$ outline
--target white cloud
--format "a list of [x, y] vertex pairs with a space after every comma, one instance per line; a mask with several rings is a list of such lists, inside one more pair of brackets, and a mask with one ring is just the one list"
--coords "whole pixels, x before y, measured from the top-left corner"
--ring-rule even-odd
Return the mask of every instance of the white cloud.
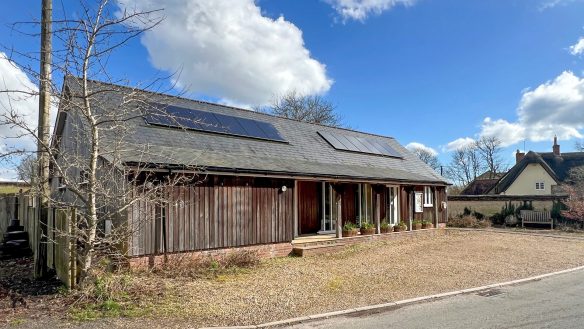
[[397, 5], [403, 5], [408, 6], [414, 4], [415, 0], [326, 0], [338, 13], [345, 20], [351, 19], [355, 20], [364, 21], [369, 15], [378, 15], [385, 11], [390, 9]]
[[567, 5], [574, 2], [580, 1], [582, 0], [546, 0], [541, 2], [539, 6], [539, 10], [542, 11], [547, 9], [551, 9], [560, 5]]
[[0, 168], [0, 181], [17, 181], [18, 179], [18, 174], [15, 168]]
[[[21, 69], [8, 59], [5, 53], [0, 52], [0, 122], [5, 122], [2, 116], [13, 113], [20, 117], [26, 126], [32, 128], [36, 128], [37, 124], [38, 110], [38, 96], [29, 94], [35, 94], [38, 90], [36, 86]], [[12, 150], [16, 148], [21, 149], [34, 150], [35, 144], [32, 136], [22, 136], [24, 132], [18, 128], [8, 124], [0, 124], [0, 151], [5, 152]]]
[[438, 156], [438, 152], [434, 149], [421, 143], [416, 142], [412, 142], [406, 145], [406, 147], [407, 149], [412, 150], [420, 149], [425, 151], [434, 156]]
[[[484, 119], [478, 136], [497, 137], [502, 141], [502, 146], [508, 146], [526, 140], [537, 142], [542, 141], [551, 141], [556, 134], [559, 140], [568, 140], [574, 138], [583, 138], [582, 129], [584, 129], [584, 77], [580, 78], [570, 71], [565, 71], [554, 79], [546, 82], [531, 90], [524, 90], [517, 109], [517, 122], [512, 122], [502, 119], [494, 120], [488, 117]], [[459, 143], [462, 138], [448, 144], [449, 145]]]
[[569, 49], [571, 54], [574, 55], [580, 55], [584, 54], [584, 37], [581, 37], [576, 44], [572, 45]]
[[200, 93], [232, 103], [255, 105], [266, 105], [275, 95], [294, 90], [304, 94], [321, 94], [329, 90], [333, 82], [326, 74], [326, 66], [310, 56], [309, 50], [305, 47], [301, 29], [282, 17], [275, 19], [263, 16], [260, 9], [253, 0], [218, 0], [208, 1], [186, 0], [118, 0], [121, 10], [140, 11], [164, 8], [164, 21], [152, 30], [146, 32], [141, 40], [149, 52], [151, 62], [156, 68], [171, 72], [181, 71], [176, 78], [178, 86], [194, 93]]
[[459, 138], [453, 141], [448, 143], [444, 148], [443, 146], [443, 150], [448, 151], [452, 151], [466, 147], [471, 145], [475, 143], [475, 139], [469, 137], [465, 137], [463, 138]]

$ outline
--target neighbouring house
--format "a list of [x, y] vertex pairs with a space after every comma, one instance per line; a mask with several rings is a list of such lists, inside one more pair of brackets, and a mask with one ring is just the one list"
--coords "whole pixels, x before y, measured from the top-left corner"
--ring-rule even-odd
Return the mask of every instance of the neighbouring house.
[[495, 173], [491, 171], [487, 171], [479, 176], [466, 186], [464, 188], [459, 194], [462, 195], [481, 195], [486, 194], [497, 184], [499, 180], [505, 173]]
[[[90, 86], [102, 101], [96, 111], [117, 108], [126, 94], [141, 95], [148, 100], [146, 107], [137, 106], [125, 122], [124, 137], [103, 130], [102, 145], [114, 146], [122, 137], [125, 146], [100, 159], [105, 168], [115, 157], [120, 176], [112, 185], [122, 186], [135, 169], [156, 174], [151, 177], [176, 174], [197, 176], [196, 182], [171, 187], [167, 193], [167, 202], [163, 204], [138, 201], [124, 213], [129, 227], [140, 221], [128, 239], [126, 254], [133, 257], [173, 252], [197, 251], [248, 246], [280, 246], [279, 254], [289, 252], [291, 243], [296, 237], [305, 235], [332, 234], [341, 237], [340, 227], [347, 222], [357, 223], [387, 221], [393, 225], [401, 221], [408, 223], [415, 219], [432, 221], [437, 225], [447, 222], [446, 191], [447, 181], [400, 144], [395, 138], [346, 129], [307, 123], [243, 109], [91, 81]], [[78, 130], [83, 124], [74, 110], [60, 108], [52, 143], [63, 154], [74, 153], [81, 157], [89, 152]], [[62, 93], [74, 99], [79, 86], [79, 79], [66, 77]], [[52, 177], [53, 194], [63, 198], [70, 197], [61, 177]], [[82, 167], [74, 169], [81, 180], [84, 175]], [[375, 118], [386, 121], [391, 126], [390, 118]], [[152, 184], [147, 177], [143, 184]]]
[[529, 151], [527, 154], [517, 151], [516, 156], [516, 164], [490, 189], [489, 194], [513, 195], [555, 195], [563, 193], [559, 187], [568, 178], [570, 170], [577, 167], [584, 166], [584, 152], [573, 152], [561, 153], [560, 146], [557, 142], [557, 137], [554, 137], [554, 143], [552, 147], [552, 152], [537, 152]]
[[561, 153], [557, 138], [553, 139], [552, 152], [538, 152], [530, 151], [526, 153], [517, 151], [515, 165], [507, 172], [499, 175], [498, 179], [490, 179], [488, 175], [481, 175], [467, 186], [459, 196], [449, 196], [450, 215], [455, 215], [463, 213], [465, 208], [471, 209], [487, 216], [491, 216], [501, 211], [502, 207], [509, 203], [514, 203], [517, 207], [529, 203], [535, 210], [544, 211], [549, 211], [553, 209], [555, 204], [564, 200], [567, 196], [560, 186], [569, 178], [570, 170], [584, 165], [584, 152], [573, 152]]

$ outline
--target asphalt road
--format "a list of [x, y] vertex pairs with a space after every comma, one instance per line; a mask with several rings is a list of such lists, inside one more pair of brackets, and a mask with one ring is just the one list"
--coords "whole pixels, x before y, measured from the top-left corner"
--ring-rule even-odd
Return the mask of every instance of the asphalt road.
[[340, 329], [347, 328], [467, 328], [584, 328], [584, 271], [577, 271], [571, 273], [554, 276], [537, 281], [474, 294], [457, 296], [432, 302], [412, 305], [380, 313], [336, 318], [294, 326], [290, 328], [317, 328], [321, 329], [330, 328]]

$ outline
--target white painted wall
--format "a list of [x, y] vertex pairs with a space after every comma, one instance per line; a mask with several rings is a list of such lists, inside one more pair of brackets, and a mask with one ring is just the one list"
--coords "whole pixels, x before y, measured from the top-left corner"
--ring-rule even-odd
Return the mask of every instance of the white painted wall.
[[[528, 164], [517, 178], [507, 190], [500, 194], [511, 195], [552, 195], [552, 185], [556, 185], [556, 182], [540, 164]], [[536, 182], [544, 182], [544, 190], [536, 190]]]

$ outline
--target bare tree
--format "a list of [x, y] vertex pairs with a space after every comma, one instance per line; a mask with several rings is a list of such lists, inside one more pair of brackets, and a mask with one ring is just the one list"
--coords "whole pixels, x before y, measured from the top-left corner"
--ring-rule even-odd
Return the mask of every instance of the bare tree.
[[568, 193], [568, 198], [565, 203], [568, 209], [562, 212], [562, 215], [566, 218], [584, 223], [584, 165], [570, 170], [567, 182], [564, 184], [563, 189]]
[[582, 142], [577, 141], [575, 144], [575, 149], [580, 152], [584, 152], [584, 143]]
[[489, 178], [494, 178], [494, 175], [505, 170], [503, 162], [500, 155], [501, 151], [501, 140], [496, 137], [485, 137], [483, 136], [475, 142], [474, 147], [478, 153], [486, 168], [492, 176]]
[[37, 180], [38, 174], [38, 163], [35, 155], [31, 155], [22, 159], [20, 163], [17, 166], [17, 171], [18, 179], [32, 184]]
[[440, 168], [440, 163], [437, 156], [431, 152], [426, 149], [420, 147], [412, 146], [410, 149], [414, 154], [418, 156], [421, 160], [437, 172]]
[[[171, 150], [163, 154], [154, 154], [147, 141], [136, 140], [133, 136], [132, 120], [141, 120], [145, 112], [169, 115], [160, 107], [152, 104], [166, 104], [169, 100], [161, 94], [147, 93], [135, 88], [119, 86], [125, 82], [112, 77], [108, 71], [108, 61], [115, 51], [146, 31], [155, 27], [162, 19], [159, 11], [135, 12], [119, 12], [118, 8], [107, 0], [103, 0], [90, 5], [80, 0], [81, 12], [73, 18], [54, 19], [54, 37], [57, 46], [52, 55], [54, 60], [50, 68], [54, 75], [62, 78], [46, 81], [54, 108], [58, 109], [60, 118], [67, 117], [68, 129], [61, 134], [54, 134], [49, 144], [38, 136], [36, 126], [27, 122], [16, 106], [0, 115], [0, 124], [19, 132], [19, 137], [32, 139], [38, 144], [39, 150], [48, 158], [51, 170], [50, 182], [35, 181], [37, 185], [51, 183], [53, 187], [49, 202], [55, 208], [74, 208], [79, 216], [76, 227], [70, 236], [78, 242], [80, 265], [80, 282], [90, 275], [96, 254], [107, 254], [111, 256], [120, 256], [118, 248], [110, 248], [126, 241], [137, 223], [128, 224], [124, 213], [139, 201], [165, 202], [169, 188], [178, 184], [197, 182], [196, 176], [181, 174], [160, 174], [149, 169], [148, 162], [153, 156], [172, 160], [175, 155]], [[16, 148], [4, 154], [24, 156], [35, 160], [36, 150]], [[38, 97], [38, 90], [0, 90], [4, 94]], [[31, 66], [21, 65], [30, 77], [39, 81], [43, 76]], [[34, 160], [25, 160], [22, 165], [22, 177], [26, 177]], [[107, 220], [119, 227], [114, 233], [107, 235], [105, 230]], [[180, 162], [187, 171], [195, 169], [195, 157], [191, 163]], [[130, 168], [124, 159], [128, 155], [143, 160], [135, 161]], [[154, 88], [160, 80], [156, 80], [141, 87], [148, 90]], [[21, 53], [13, 52], [28, 60], [35, 59], [34, 54]], [[105, 82], [98, 84], [94, 78]]]
[[482, 164], [479, 151], [475, 145], [462, 147], [454, 151], [451, 161], [446, 171], [446, 176], [452, 180], [456, 184], [462, 186], [466, 186], [475, 179], [484, 169], [484, 165]]
[[319, 95], [304, 95], [295, 91], [291, 91], [281, 96], [275, 97], [271, 104], [264, 108], [256, 108], [256, 110], [272, 114], [305, 122], [320, 124], [335, 127], [340, 127], [344, 126], [341, 116], [337, 113], [334, 105]]

